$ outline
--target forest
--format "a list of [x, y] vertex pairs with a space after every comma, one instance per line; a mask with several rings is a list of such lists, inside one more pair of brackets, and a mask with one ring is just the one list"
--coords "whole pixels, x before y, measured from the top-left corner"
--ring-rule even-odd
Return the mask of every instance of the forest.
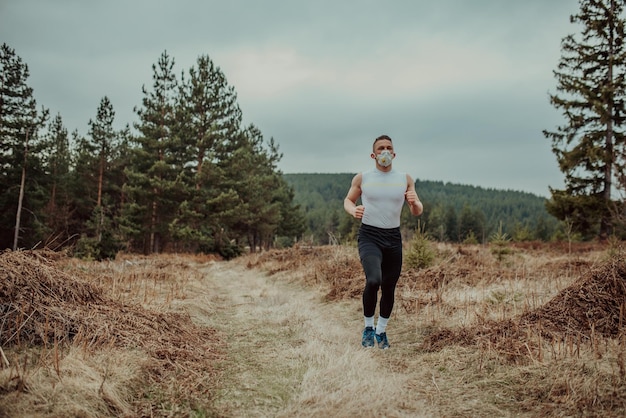
[[[415, 183], [418, 194], [424, 205], [424, 213], [419, 217], [412, 217], [405, 206], [402, 215], [402, 229], [407, 240], [414, 232], [425, 233], [432, 240], [442, 242], [486, 243], [493, 238], [502, 238], [520, 242], [535, 240], [546, 241], [568, 239], [564, 225], [546, 211], [546, 199], [530, 193], [508, 190], [487, 189], [482, 187], [416, 179]], [[327, 174], [323, 173], [283, 174], [284, 179], [294, 189], [294, 201], [304, 211], [306, 230], [302, 239], [315, 244], [349, 243], [355, 241], [359, 221], [348, 216], [343, 210], [343, 201], [354, 173]]]
[[134, 108], [140, 121], [119, 131], [114, 129], [115, 111], [107, 96], [103, 97], [84, 137], [74, 131], [70, 137], [60, 114], [51, 118], [46, 108], [39, 109], [27, 81], [28, 67], [11, 47], [4, 43], [0, 49], [1, 84], [0, 90], [0, 248], [31, 248], [68, 249], [76, 256], [96, 260], [114, 257], [118, 251], [145, 253], [178, 252], [218, 253], [226, 258], [237, 256], [246, 248], [269, 248], [278, 237], [299, 237], [303, 231], [303, 216], [293, 201], [293, 193], [276, 167], [281, 155], [273, 139], [266, 140], [255, 125], [242, 126], [242, 115], [234, 88], [229, 86], [225, 76], [208, 56], [200, 56], [194, 66], [177, 78], [174, 69], [174, 59], [164, 52], [153, 66], [152, 88], [143, 87], [143, 102]]
[[[313, 245], [354, 241], [359, 223], [343, 212], [343, 200], [353, 174], [284, 174], [276, 167], [282, 156], [273, 138], [266, 140], [256, 125], [242, 126], [242, 115], [234, 88], [208, 56], [200, 56], [194, 66], [176, 77], [174, 59], [164, 52], [153, 66], [152, 88], [142, 87], [143, 102], [134, 108], [139, 121], [121, 130], [114, 129], [115, 111], [107, 95], [102, 98], [85, 136], [68, 132], [59, 113], [52, 118], [45, 107], [38, 108], [28, 82], [28, 66], [6, 43], [1, 47], [2, 81], [0, 116], [1, 147], [0, 152], [0, 247], [66, 249], [75, 256], [98, 260], [114, 257], [120, 251], [148, 254], [166, 252], [215, 253], [229, 259], [249, 250], [289, 247], [300, 240]], [[494, 232], [518, 241], [562, 239], [557, 220], [546, 213], [545, 199], [530, 194], [419, 180], [415, 183], [426, 210], [418, 219], [403, 213], [403, 227], [407, 238], [417, 230], [434, 240], [450, 242], [486, 242]]]

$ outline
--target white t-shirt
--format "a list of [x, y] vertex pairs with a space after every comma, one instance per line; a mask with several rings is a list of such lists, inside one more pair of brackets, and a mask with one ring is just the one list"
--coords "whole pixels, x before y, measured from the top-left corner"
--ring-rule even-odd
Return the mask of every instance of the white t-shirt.
[[400, 217], [405, 198], [405, 193], [407, 189], [407, 183], [406, 174], [392, 170], [388, 172], [383, 172], [377, 169], [362, 173], [361, 192], [361, 200], [365, 209], [363, 214], [362, 223], [379, 228], [396, 228], [400, 226]]

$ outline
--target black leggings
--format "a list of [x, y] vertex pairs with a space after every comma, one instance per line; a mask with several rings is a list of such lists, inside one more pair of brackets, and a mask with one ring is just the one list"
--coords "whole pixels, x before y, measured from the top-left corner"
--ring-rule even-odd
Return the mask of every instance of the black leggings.
[[365, 317], [372, 317], [375, 313], [379, 287], [381, 290], [381, 294], [379, 315], [384, 318], [389, 318], [393, 309], [395, 297], [395, 288], [401, 272], [402, 262], [402, 241], [399, 228], [384, 229], [362, 224], [358, 233], [358, 247], [360, 259], [365, 274], [366, 282], [363, 294], [363, 311]]

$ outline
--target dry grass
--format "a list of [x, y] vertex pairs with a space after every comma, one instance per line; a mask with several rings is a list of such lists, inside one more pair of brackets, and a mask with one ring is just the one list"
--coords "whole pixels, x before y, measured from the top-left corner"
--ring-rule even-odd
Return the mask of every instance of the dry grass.
[[[395, 310], [389, 331], [394, 345], [394, 355], [389, 357], [388, 367], [409, 376], [406, 389], [417, 399], [427, 399], [439, 416], [623, 416], [626, 412], [625, 342], [623, 317], [626, 304], [626, 264], [620, 254], [609, 256], [615, 250], [594, 244], [584, 244], [567, 247], [538, 243], [512, 247], [513, 253], [499, 262], [486, 247], [436, 244], [437, 264], [427, 270], [404, 270], [398, 287]], [[293, 249], [288, 253], [260, 255], [249, 265], [275, 273], [277, 260], [306, 260], [307, 281], [328, 283], [328, 300], [355, 300], [362, 290], [362, 273], [356, 257], [356, 249], [326, 247], [315, 249]]]
[[[92, 399], [99, 399], [101, 404], [93, 407], [93, 413], [100, 416], [127, 414], [134, 416], [168, 414], [171, 409], [184, 405], [193, 410], [197, 403], [204, 404], [212, 395], [216, 373], [212, 364], [221, 355], [212, 329], [194, 324], [187, 313], [146, 308], [135, 302], [138, 297], [145, 301], [148, 294], [153, 305], [165, 306], [172, 297], [172, 289], [182, 288], [188, 279], [189, 263], [185, 263], [185, 270], [175, 264], [167, 274], [162, 261], [149, 261], [146, 269], [140, 261], [129, 263], [122, 261], [122, 265], [85, 263], [63, 258], [60, 254], [30, 251], [6, 252], [0, 254], [0, 346], [6, 354], [7, 361], [0, 375], [0, 393], [11, 394], [18, 392], [45, 398], [32, 409], [24, 408], [32, 413], [44, 413], [59, 408], [79, 415], [84, 407], [83, 401], [90, 398], [82, 394], [70, 395], [76, 401], [70, 405], [60, 396], [44, 397], [57, 393], [43, 388], [65, 386], [71, 378], [84, 382], [75, 386], [91, 393]], [[107, 357], [114, 353], [133, 353], [135, 367], [126, 367], [134, 372], [120, 379], [127, 384], [120, 391], [126, 392], [127, 402], [113, 402], [118, 397], [107, 394], [105, 384], [111, 382], [111, 367], [100, 367], [95, 376], [94, 365], [88, 364], [77, 368], [72, 353], [79, 352], [87, 358]], [[113, 365], [127, 363], [123, 356], [110, 357]], [[1, 402], [0, 413], [7, 413], [8, 404]], [[87, 382], [100, 381], [99, 386]], [[130, 301], [123, 301], [125, 293]]]
[[626, 305], [626, 267], [621, 250], [594, 244], [565, 245], [528, 243], [511, 247], [512, 252], [499, 261], [486, 246], [435, 244], [436, 264], [424, 270], [404, 270], [398, 287], [395, 310], [388, 329], [392, 346], [388, 351], [359, 349], [362, 320], [360, 306], [363, 278], [355, 247], [299, 247], [253, 254], [228, 262], [202, 257], [164, 255], [157, 257], [119, 256], [115, 262], [86, 263], [49, 252], [5, 252], [0, 255], [0, 349], [0, 392], [0, 416], [278, 416], [444, 416], [455, 417], [622, 416], [626, 414], [626, 382], [624, 316]]
[[245, 268], [241, 263], [230, 263], [228, 267], [214, 268], [210, 272], [218, 278], [219, 293], [214, 304], [219, 305], [225, 300], [235, 305], [235, 310], [220, 309], [213, 319], [223, 327], [223, 332], [230, 332], [228, 341], [230, 358], [223, 364], [225, 375], [216, 406], [222, 416], [277, 417], [311, 417], [326, 416], [349, 417], [377, 417], [384, 410], [387, 416], [404, 417], [421, 416], [414, 404], [403, 403], [406, 376], [379, 367], [379, 357], [387, 353], [355, 349], [360, 343], [359, 331], [351, 333], [346, 332], [346, 321], [355, 329], [359, 329], [360, 322], [353, 303], [326, 303], [321, 287], [304, 288], [298, 283], [306, 274], [295, 281], [293, 274], [277, 274], [269, 279]]

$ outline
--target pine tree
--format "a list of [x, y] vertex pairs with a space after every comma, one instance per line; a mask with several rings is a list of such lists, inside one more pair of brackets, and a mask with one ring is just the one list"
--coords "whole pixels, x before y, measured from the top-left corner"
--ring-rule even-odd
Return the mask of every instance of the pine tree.
[[103, 193], [108, 184], [105, 177], [107, 173], [114, 151], [118, 144], [118, 135], [113, 126], [115, 115], [112, 104], [106, 95], [101, 101], [97, 111], [96, 119], [88, 121], [90, 128], [89, 132], [92, 143], [92, 148], [96, 151], [97, 161], [97, 191], [96, 206], [102, 206], [103, 202]]
[[79, 134], [78, 130], [74, 130], [71, 135], [70, 143], [74, 144], [73, 161], [73, 169], [70, 173], [69, 188], [72, 204], [69, 231], [70, 229], [72, 235], [76, 234], [81, 235], [85, 232], [85, 224], [91, 216], [97, 200], [97, 165], [96, 150], [93, 143], [87, 138]]
[[486, 233], [486, 223], [484, 214], [481, 209], [475, 209], [466, 204], [462, 209], [459, 216], [458, 226], [460, 233], [460, 240], [465, 241], [468, 237], [473, 236], [480, 242], [484, 241]]
[[567, 122], [555, 131], [544, 131], [544, 135], [552, 141], [552, 149], [565, 176], [565, 190], [551, 189], [552, 198], [547, 205], [548, 211], [559, 219], [571, 221], [575, 230], [587, 237], [595, 235], [605, 239], [611, 232], [613, 227], [611, 192], [618, 188], [624, 189], [625, 183], [614, 182], [624, 172], [626, 149], [624, 133], [625, 111], [624, 107], [626, 58], [624, 40], [623, 0], [580, 0], [580, 12], [570, 18], [571, 22], [582, 25], [582, 35], [579, 39], [573, 35], [566, 36], [562, 42], [562, 55], [558, 68], [554, 73], [557, 80], [557, 93], [550, 96], [551, 105], [562, 111]]
[[431, 236], [442, 242], [446, 241], [446, 209], [443, 203], [439, 202], [430, 211], [426, 212], [428, 216], [425, 224], [426, 232]]
[[128, 200], [124, 206], [124, 224], [128, 234], [128, 239], [135, 248], [139, 247], [146, 254], [162, 251], [170, 239], [168, 226], [172, 221], [179, 202], [180, 180], [184, 162], [181, 156], [184, 151], [180, 139], [176, 136], [177, 122], [176, 108], [179, 97], [178, 82], [173, 71], [174, 61], [164, 50], [157, 63], [153, 65], [153, 83], [152, 90], [148, 90], [144, 85], [142, 89], [144, 96], [141, 107], [134, 109], [141, 121], [135, 126], [141, 134], [134, 139], [133, 153], [130, 166], [127, 171], [128, 181], [124, 189]]
[[69, 229], [71, 210], [71, 201], [69, 193], [70, 167], [72, 162], [68, 131], [64, 126], [61, 115], [57, 114], [50, 122], [47, 127], [46, 148], [44, 163], [48, 181], [48, 199], [45, 212], [41, 215], [46, 221], [46, 225], [50, 234], [50, 239], [46, 242], [47, 246], [53, 244], [57, 246], [66, 242], [70, 236]]
[[82, 202], [88, 206], [83, 208], [84, 214], [89, 213], [82, 230], [83, 234], [78, 244], [77, 255], [88, 258], [101, 259], [114, 257], [120, 247], [115, 220], [119, 214], [119, 194], [115, 192], [122, 187], [115, 187], [116, 183], [111, 167], [117, 157], [121, 134], [114, 129], [115, 112], [109, 98], [105, 96], [100, 100], [95, 119], [89, 121], [89, 136], [80, 141], [80, 164], [77, 168], [77, 172], [82, 173], [83, 183], [81, 189], [86, 191], [91, 199]]
[[280, 230], [283, 219], [283, 215], [292, 216], [291, 209], [285, 199], [288, 194], [287, 187], [277, 168], [277, 164], [282, 156], [272, 139], [266, 144], [261, 132], [255, 125], [250, 125], [243, 133], [240, 139], [238, 148], [228, 156], [223, 165], [227, 175], [228, 187], [236, 191], [240, 201], [236, 222], [233, 227], [237, 237], [245, 239], [252, 252], [259, 248], [269, 248], [278, 234], [284, 235], [288, 233], [298, 235], [298, 231]]
[[[295, 195], [294, 189], [289, 185], [279, 173], [276, 173], [279, 186], [274, 193], [275, 199], [279, 204], [280, 212], [280, 221], [276, 229], [275, 234], [276, 238], [281, 240], [283, 246], [290, 246], [301, 239], [305, 230], [305, 215], [299, 204], [294, 203]], [[340, 217], [338, 231], [341, 232], [341, 221], [346, 217]]]
[[189, 69], [188, 78], [182, 77], [178, 110], [179, 122], [176, 133], [182, 144], [185, 155], [183, 163], [185, 168], [182, 179], [182, 186], [185, 194], [178, 207], [175, 218], [170, 224], [170, 233], [189, 250], [204, 251], [217, 251], [228, 257], [236, 255], [239, 251], [229, 243], [234, 238], [232, 228], [236, 217], [242, 214], [241, 200], [235, 189], [229, 186], [233, 179], [227, 179], [229, 168], [222, 163], [240, 146], [241, 132], [240, 126], [242, 117], [234, 88], [229, 86], [225, 76], [207, 55], [198, 58], [195, 66]]
[[237, 103], [237, 98], [234, 88], [228, 84], [227, 80], [220, 68], [216, 66], [208, 56], [204, 55], [197, 59], [196, 66], [189, 69], [189, 79], [181, 78], [181, 107], [184, 120], [181, 126], [180, 136], [183, 140], [189, 153], [190, 163], [194, 169], [195, 183], [196, 189], [200, 189], [210, 175], [209, 171], [213, 165], [238, 146], [238, 139], [240, 134], [242, 114]]
[[457, 242], [461, 241], [461, 237], [459, 227], [459, 222], [457, 214], [454, 206], [450, 205], [446, 207], [445, 220], [445, 232], [447, 240], [453, 242]]
[[[35, 233], [40, 226], [37, 219], [34, 215], [42, 204], [42, 191], [38, 180], [42, 180], [40, 158], [42, 142], [37, 134], [47, 119], [48, 112], [45, 108], [38, 111], [32, 88], [26, 83], [30, 73], [28, 67], [16, 53], [14, 49], [3, 43], [0, 48], [0, 246], [4, 248], [11, 247], [15, 249], [22, 243], [22, 237], [28, 237], [25, 245], [36, 244], [40, 237], [40, 233]], [[26, 231], [30, 233], [20, 234]]]

